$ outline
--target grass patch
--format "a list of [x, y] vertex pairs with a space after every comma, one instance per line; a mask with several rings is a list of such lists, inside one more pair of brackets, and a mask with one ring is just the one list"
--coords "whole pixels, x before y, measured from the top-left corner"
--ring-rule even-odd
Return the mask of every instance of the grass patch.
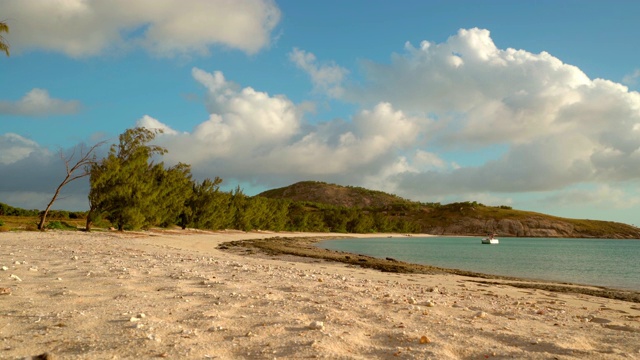
[[[0, 218], [0, 222], [4, 223], [3, 227], [8, 229], [7, 231], [13, 230], [24, 231], [37, 231], [37, 226], [40, 220], [38, 216], [10, 216], [2, 215]], [[63, 229], [67, 230], [71, 229], [75, 230], [80, 227], [84, 228], [87, 220], [81, 219], [65, 219], [64, 221], [56, 220], [47, 223], [59, 222], [61, 226], [67, 226]], [[107, 229], [109, 224], [100, 224], [96, 227], [101, 227], [104, 225]], [[48, 225], [45, 227], [49, 228]]]

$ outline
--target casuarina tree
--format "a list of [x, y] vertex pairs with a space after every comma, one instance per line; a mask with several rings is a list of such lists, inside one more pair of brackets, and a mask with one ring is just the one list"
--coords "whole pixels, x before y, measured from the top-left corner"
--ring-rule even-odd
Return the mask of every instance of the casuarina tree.
[[[160, 146], [148, 144], [162, 131], [143, 128], [135, 128], [127, 130], [119, 136], [119, 143], [112, 146], [107, 157], [96, 163], [91, 167], [90, 183], [91, 187], [89, 195], [90, 209], [87, 219], [87, 230], [90, 230], [92, 221], [100, 217], [105, 217], [120, 230], [141, 228], [150, 225], [154, 225], [162, 201], [158, 198], [163, 195], [163, 183], [158, 184], [158, 179], [162, 180], [165, 176], [159, 174], [163, 171], [162, 164], [154, 164], [152, 156], [165, 154], [166, 150]], [[184, 176], [190, 175], [188, 168], [181, 167], [174, 171], [180, 172]]]

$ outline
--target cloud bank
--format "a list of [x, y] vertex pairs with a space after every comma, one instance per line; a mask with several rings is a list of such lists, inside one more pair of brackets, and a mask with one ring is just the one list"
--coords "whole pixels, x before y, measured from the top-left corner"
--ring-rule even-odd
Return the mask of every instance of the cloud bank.
[[[222, 73], [194, 69], [192, 75], [207, 91], [206, 105], [211, 116], [189, 133], [165, 136], [162, 140], [169, 147], [171, 156], [234, 179], [274, 185], [310, 178], [381, 188], [414, 198], [428, 198], [469, 194], [552, 191], [586, 183], [600, 184], [640, 180], [640, 95], [617, 83], [602, 79], [590, 79], [577, 67], [565, 63], [545, 52], [536, 54], [521, 50], [497, 48], [486, 29], [463, 29], [443, 43], [437, 44], [424, 41], [417, 48], [407, 42], [402, 53], [392, 55], [389, 63], [365, 62], [364, 67], [366, 78], [361, 84], [344, 86], [346, 72], [336, 64], [322, 68], [313, 54], [295, 48], [289, 55], [292, 62], [309, 74], [312, 82], [339, 100], [359, 104], [362, 109], [348, 118], [316, 123], [306, 122], [303, 105], [295, 104], [284, 95], [272, 95], [247, 87], [243, 88], [226, 80]], [[477, 163], [459, 165], [454, 154], [469, 151], [478, 152]]]
[[215, 1], [197, 0], [54, 0], [50, 1], [22, 0], [5, 2], [0, 7], [4, 17], [8, 19], [12, 31], [7, 36], [14, 53], [32, 49], [41, 49], [60, 52], [75, 58], [95, 56], [116, 50], [120, 51], [135, 48], [142, 48], [158, 56], [168, 57], [187, 54], [207, 54], [211, 45], [220, 45], [240, 50], [252, 54], [267, 46], [270, 41], [270, 33], [279, 21], [281, 13], [272, 0], [219, 0]]

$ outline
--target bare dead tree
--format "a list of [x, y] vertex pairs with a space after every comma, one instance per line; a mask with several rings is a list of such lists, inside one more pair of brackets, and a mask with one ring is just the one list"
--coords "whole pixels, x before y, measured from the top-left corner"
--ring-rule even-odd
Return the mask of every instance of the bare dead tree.
[[[64, 162], [66, 169], [66, 175], [63, 181], [58, 186], [51, 200], [42, 214], [38, 227], [39, 230], [44, 230], [44, 226], [48, 212], [60, 193], [63, 187], [73, 181], [90, 175], [90, 167], [95, 161], [95, 151], [107, 141], [103, 141], [94, 145], [87, 150], [84, 144], [81, 145], [75, 148], [71, 154], [66, 158], [62, 150], [59, 151], [60, 157]], [[71, 165], [76, 155], [76, 151], [79, 147], [80, 154], [80, 158], [72, 167]], [[82, 172], [76, 173], [79, 169]]]

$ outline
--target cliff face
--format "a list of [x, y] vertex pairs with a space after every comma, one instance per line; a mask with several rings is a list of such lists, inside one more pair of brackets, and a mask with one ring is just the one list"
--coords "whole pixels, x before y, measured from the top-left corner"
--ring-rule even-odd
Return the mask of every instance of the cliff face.
[[442, 235], [472, 235], [476, 236], [480, 234], [495, 233], [502, 237], [550, 237], [573, 238], [606, 238], [629, 239], [636, 239], [640, 238], [640, 229], [623, 225], [613, 232], [595, 231], [580, 228], [572, 223], [568, 222], [538, 217], [531, 217], [519, 220], [507, 219], [498, 220], [488, 219], [461, 218], [447, 225], [430, 227], [425, 229], [427, 233]]

